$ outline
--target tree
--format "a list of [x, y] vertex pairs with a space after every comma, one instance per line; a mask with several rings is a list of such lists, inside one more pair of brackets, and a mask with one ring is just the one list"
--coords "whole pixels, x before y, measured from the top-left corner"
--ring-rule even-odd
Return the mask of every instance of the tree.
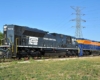
[[3, 39], [3, 34], [0, 30], [0, 39]]

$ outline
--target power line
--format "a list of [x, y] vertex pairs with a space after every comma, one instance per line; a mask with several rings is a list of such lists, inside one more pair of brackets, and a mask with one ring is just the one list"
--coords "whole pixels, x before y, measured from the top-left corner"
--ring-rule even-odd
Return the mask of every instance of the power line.
[[76, 19], [72, 19], [72, 21], [76, 21], [76, 29], [75, 36], [78, 38], [82, 38], [83, 36], [81, 28], [82, 28], [81, 23], [81, 21], [86, 22], [86, 20], [81, 19], [81, 15], [85, 16], [84, 15], [86, 14], [81, 14], [81, 10], [84, 8], [76, 7], [76, 8], [72, 6], [70, 7], [76, 11], [75, 15], [76, 13]]
[[[61, 27], [66, 24], [67, 21], [67, 23], [70, 22], [66, 20], [72, 16], [70, 15], [64, 19], [63, 20], [58, 23], [60, 24], [58, 24], [54, 27], [58, 27], [56, 28]], [[65, 24], [64, 25], [64, 23], [65, 23]]]

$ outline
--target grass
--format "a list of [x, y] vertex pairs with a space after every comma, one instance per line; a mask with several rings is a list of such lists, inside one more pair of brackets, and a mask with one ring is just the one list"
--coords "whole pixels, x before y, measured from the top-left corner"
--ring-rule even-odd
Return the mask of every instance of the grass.
[[94, 57], [92, 58], [81, 58], [65, 60], [59, 61], [61, 60], [51, 60], [45, 61], [45, 59], [42, 60], [44, 61], [39, 61], [31, 60], [27, 63], [17, 63], [20, 61], [16, 61], [4, 63], [0, 63], [0, 80], [100, 80], [100, 57]]

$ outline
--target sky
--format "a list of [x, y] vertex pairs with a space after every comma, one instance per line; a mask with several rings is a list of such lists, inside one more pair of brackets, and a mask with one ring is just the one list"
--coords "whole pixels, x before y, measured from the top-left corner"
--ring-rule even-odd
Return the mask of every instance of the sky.
[[[23, 26], [27, 26], [33, 28], [35, 28], [50, 32], [51, 33], [55, 32], [56, 33], [64, 34], [66, 35], [75, 36], [76, 28], [76, 21], [72, 21], [72, 19], [76, 19], [76, 14], [75, 16], [76, 11], [74, 9], [76, 9], [77, 6], [80, 7], [81, 11], [81, 14], [86, 14], [84, 15], [85, 16], [81, 15], [81, 19], [84, 20], [86, 20], [86, 22], [81, 21], [82, 33], [82, 37], [88, 39], [98, 41], [100, 41], [100, 35], [99, 37], [100, 31], [100, 0], [0, 0], [0, 31], [3, 32], [3, 25], [8, 24], [14, 24]], [[71, 7], [71, 6], [75, 8], [73, 9]]]

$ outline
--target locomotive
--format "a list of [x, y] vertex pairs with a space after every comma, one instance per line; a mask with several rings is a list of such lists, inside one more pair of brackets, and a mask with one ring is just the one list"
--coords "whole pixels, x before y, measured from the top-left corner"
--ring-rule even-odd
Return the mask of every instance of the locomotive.
[[7, 55], [8, 59], [10, 57], [17, 57], [19, 58], [24, 57], [28, 57], [26, 56], [31, 57], [29, 56], [33, 57], [50, 56], [57, 56], [59, 57], [64, 56], [62, 57], [69, 56], [77, 56], [90, 55], [94, 53], [95, 54], [99, 54], [100, 56], [100, 43], [96, 41], [89, 40], [81, 38], [76, 38], [72, 36], [56, 33], [50, 33], [47, 31], [42, 30], [35, 28], [31, 28], [26, 26], [22, 26], [10, 24], [5, 24], [3, 27], [3, 32], [4, 38], [1, 40], [0, 45], [1, 43], [0, 48], [4, 49], [8, 49], [9, 47], [9, 54]]

